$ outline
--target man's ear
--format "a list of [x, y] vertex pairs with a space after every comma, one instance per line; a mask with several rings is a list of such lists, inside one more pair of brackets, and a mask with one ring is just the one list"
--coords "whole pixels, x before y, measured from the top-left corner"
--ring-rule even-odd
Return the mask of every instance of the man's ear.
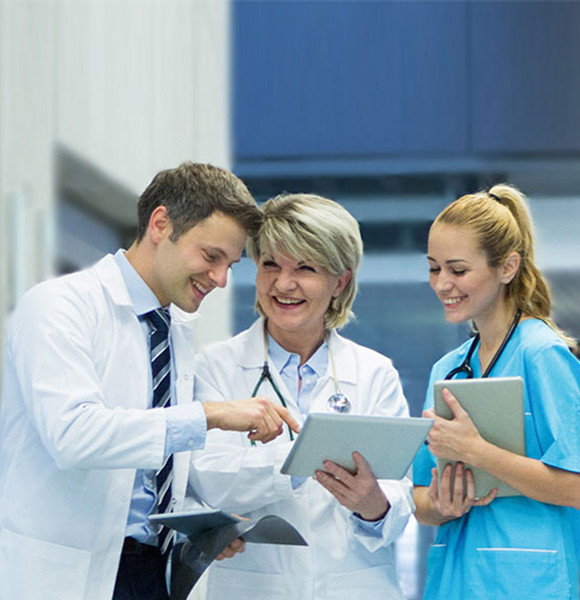
[[511, 282], [515, 277], [519, 269], [521, 262], [521, 257], [519, 253], [515, 252], [511, 252], [506, 259], [503, 264], [501, 268], [501, 279], [503, 283], [507, 284]]
[[173, 229], [166, 207], [161, 205], [154, 209], [149, 219], [148, 232], [152, 240], [156, 245], [164, 239], [170, 236], [173, 230]]

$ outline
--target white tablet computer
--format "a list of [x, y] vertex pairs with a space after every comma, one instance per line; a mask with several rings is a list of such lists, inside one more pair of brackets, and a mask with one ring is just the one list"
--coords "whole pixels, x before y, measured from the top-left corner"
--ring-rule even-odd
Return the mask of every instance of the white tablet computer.
[[[470, 416], [483, 438], [494, 444], [517, 454], [525, 455], [525, 442], [523, 388], [523, 381], [521, 377], [497, 377], [497, 378], [463, 379], [440, 381], [434, 383], [434, 400], [435, 412], [442, 417], [451, 418], [452, 414], [442, 397], [441, 390], [446, 387], [457, 399]], [[476, 497], [484, 497], [494, 488], [498, 488], [498, 496], [508, 496], [519, 495], [519, 493], [502, 481], [484, 471], [465, 465], [473, 471]], [[440, 478], [445, 465], [456, 462], [437, 458], [437, 465]]]
[[424, 441], [432, 423], [432, 419], [362, 415], [351, 415], [328, 413], [310, 413], [281, 469], [282, 473], [298, 476], [313, 476], [316, 470], [323, 470], [323, 461], [330, 460], [352, 472], [356, 471], [352, 453], [357, 450], [369, 462], [374, 475], [380, 479], [400, 479], [405, 476], [419, 448]]

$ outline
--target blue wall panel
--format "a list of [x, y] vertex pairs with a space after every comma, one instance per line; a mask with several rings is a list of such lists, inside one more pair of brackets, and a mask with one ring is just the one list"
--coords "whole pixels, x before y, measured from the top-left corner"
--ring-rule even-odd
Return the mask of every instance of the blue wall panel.
[[458, 154], [467, 150], [469, 141], [467, 89], [468, 65], [466, 29], [467, 5], [461, 2], [304, 2], [271, 0], [267, 1], [234, 1], [233, 93], [234, 143], [235, 160], [270, 158], [362, 156], [438, 153]]
[[555, 152], [580, 151], [580, 2], [477, 2], [472, 4], [471, 20], [473, 32], [471, 39], [473, 62], [471, 87], [473, 91], [473, 143], [475, 152]]

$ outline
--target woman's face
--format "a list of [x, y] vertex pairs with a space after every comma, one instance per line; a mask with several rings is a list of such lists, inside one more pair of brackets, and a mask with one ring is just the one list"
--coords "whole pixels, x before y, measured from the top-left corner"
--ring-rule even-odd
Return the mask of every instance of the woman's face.
[[275, 340], [277, 331], [286, 335], [290, 333], [302, 333], [308, 337], [321, 336], [323, 332], [325, 314], [333, 298], [340, 294], [350, 278], [350, 271], [338, 277], [316, 264], [300, 261], [282, 254], [263, 253], [259, 258], [256, 282], [257, 298], [268, 321], [268, 329]]
[[428, 241], [429, 283], [443, 304], [446, 320], [453, 323], [464, 322], [468, 320], [481, 321], [492, 317], [502, 306], [505, 293], [505, 286], [512, 277], [507, 277], [503, 265], [495, 268], [489, 266], [486, 255], [479, 246], [478, 240], [472, 228], [445, 224], [437, 224], [431, 228]]

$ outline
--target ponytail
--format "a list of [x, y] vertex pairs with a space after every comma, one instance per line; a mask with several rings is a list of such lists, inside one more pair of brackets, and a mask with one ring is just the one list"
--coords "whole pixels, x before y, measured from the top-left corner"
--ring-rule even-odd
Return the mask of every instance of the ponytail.
[[525, 196], [515, 187], [505, 184], [499, 184], [492, 187], [489, 191], [463, 196], [448, 206], [437, 218], [435, 222], [471, 227], [477, 234], [481, 248], [487, 254], [488, 264], [492, 267], [499, 267], [513, 251], [520, 255], [520, 266], [514, 278], [506, 287], [506, 301], [525, 315], [542, 320], [548, 325], [572, 348], [576, 346], [575, 340], [558, 328], [551, 318], [551, 296], [548, 284], [535, 263], [533, 223]]

